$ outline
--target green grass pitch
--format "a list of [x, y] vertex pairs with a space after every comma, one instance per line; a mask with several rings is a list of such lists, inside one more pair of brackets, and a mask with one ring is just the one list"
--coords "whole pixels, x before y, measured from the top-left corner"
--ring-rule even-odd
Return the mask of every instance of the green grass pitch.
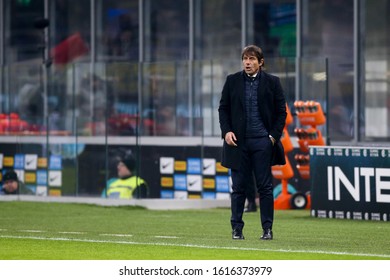
[[244, 214], [245, 226], [244, 230], [245, 240], [231, 240], [230, 209], [225, 208], [197, 210], [149, 210], [137, 207], [107, 207], [84, 204], [50, 203], [14, 201], [12, 202], [0, 202], [0, 260], [233, 260], [237, 259], [258, 260], [386, 260], [390, 260], [390, 223], [381, 221], [365, 221], [312, 218], [308, 210], [279, 210], [275, 212], [274, 241], [259, 241], [261, 233], [259, 218], [259, 212]]

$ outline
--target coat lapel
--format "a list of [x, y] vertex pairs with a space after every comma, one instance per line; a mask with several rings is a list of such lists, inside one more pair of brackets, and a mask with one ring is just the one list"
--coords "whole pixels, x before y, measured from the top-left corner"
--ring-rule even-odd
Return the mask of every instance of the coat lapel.
[[244, 71], [242, 71], [240, 77], [238, 81], [238, 88], [240, 89], [239, 94], [240, 92], [240, 100], [242, 108], [246, 109], [245, 108], [245, 82]]
[[263, 72], [261, 70], [260, 72], [260, 80], [258, 90], [258, 102], [259, 106], [263, 106], [261, 105], [264, 104], [263, 100], [264, 100], [266, 84], [266, 78]]

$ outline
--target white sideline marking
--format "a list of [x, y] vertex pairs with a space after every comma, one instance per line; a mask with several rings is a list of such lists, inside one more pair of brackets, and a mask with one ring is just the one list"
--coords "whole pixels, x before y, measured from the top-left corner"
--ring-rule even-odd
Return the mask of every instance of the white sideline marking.
[[155, 238], [168, 239], [175, 239], [179, 237], [175, 236], [154, 236]]
[[360, 253], [342, 252], [315, 250], [297, 250], [275, 249], [246, 248], [238, 247], [222, 247], [201, 245], [191, 244], [184, 244], [162, 243], [155, 243], [139, 242], [125, 241], [103, 240], [83, 239], [61, 238], [40, 237], [28, 236], [22, 236], [0, 235], [0, 238], [19, 239], [47, 240], [50, 241], [69, 241], [74, 242], [97, 243], [127, 244], [132, 245], [140, 245], [163, 246], [172, 246], [194, 248], [214, 249], [227, 250], [250, 251], [276, 252], [285, 253], [310, 253], [319, 254], [342, 255], [346, 255], [364, 257], [373, 257], [390, 258], [390, 255], [386, 254], [378, 254]]
[[84, 232], [59, 232], [57, 233], [64, 234], [77, 234], [75, 235], [80, 234], [80, 235], [83, 234], [87, 234]]
[[131, 237], [134, 235], [130, 234], [98, 234], [101, 236], [107, 236], [122, 237]]
[[45, 231], [40, 230], [17, 230], [20, 232], [35, 233], [41, 233]]

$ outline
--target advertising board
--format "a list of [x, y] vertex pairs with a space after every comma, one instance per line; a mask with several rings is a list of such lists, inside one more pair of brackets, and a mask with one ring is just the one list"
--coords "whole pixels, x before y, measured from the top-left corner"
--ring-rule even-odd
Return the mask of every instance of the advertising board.
[[375, 220], [390, 221], [390, 148], [368, 147], [353, 147], [319, 146], [312, 146], [310, 149], [310, 164], [311, 176], [310, 180], [312, 205], [311, 208], [311, 215], [316, 217], [367, 220]]

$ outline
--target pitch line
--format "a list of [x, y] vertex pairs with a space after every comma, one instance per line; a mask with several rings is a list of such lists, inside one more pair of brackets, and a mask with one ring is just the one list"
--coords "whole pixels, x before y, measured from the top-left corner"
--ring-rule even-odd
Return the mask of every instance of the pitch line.
[[126, 241], [104, 240], [85, 239], [63, 238], [40, 237], [28, 236], [20, 236], [0, 235], [0, 238], [17, 239], [28, 239], [50, 241], [69, 241], [74, 242], [97, 243], [122, 244], [135, 245], [165, 246], [172, 246], [193, 248], [214, 249], [226, 250], [249, 251], [278, 252], [283, 253], [309, 253], [318, 254], [341, 255], [346, 255], [362, 257], [372, 257], [389, 258], [390, 260], [390, 255], [386, 254], [380, 254], [358, 253], [343, 252], [316, 250], [302, 250], [280, 249], [267, 249], [253, 248], [231, 247], [225, 247], [211, 246], [192, 244], [182, 244], [166, 243], [142, 242]]
[[107, 236], [122, 237], [131, 237], [134, 235], [130, 234], [98, 234], [101, 236]]
[[176, 239], [179, 237], [175, 236], [154, 236], [155, 238], [168, 239]]
[[87, 234], [84, 232], [70, 232], [62, 231], [64, 232], [59, 232], [57, 233], [64, 234], [73, 234], [78, 235]]

